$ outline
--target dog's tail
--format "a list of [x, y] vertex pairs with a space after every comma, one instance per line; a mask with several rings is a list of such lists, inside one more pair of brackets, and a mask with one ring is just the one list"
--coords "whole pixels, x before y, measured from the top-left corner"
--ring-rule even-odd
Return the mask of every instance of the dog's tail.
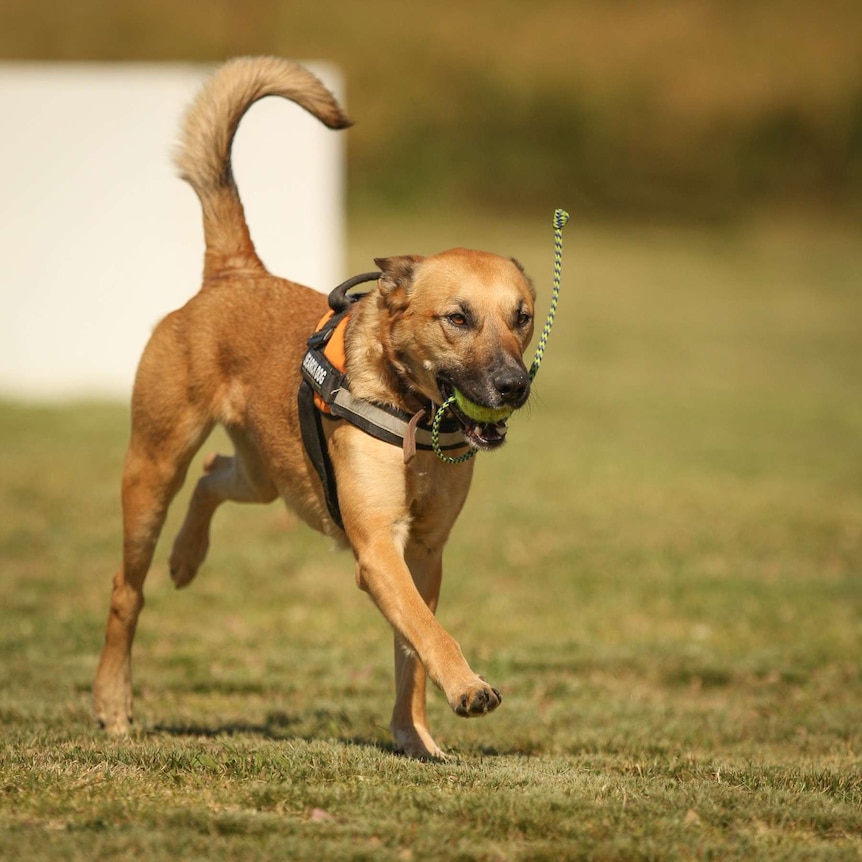
[[174, 160], [181, 176], [193, 187], [202, 205], [206, 247], [204, 277], [213, 277], [226, 270], [241, 268], [264, 269], [251, 239], [231, 167], [231, 150], [234, 137], [242, 117], [254, 102], [266, 96], [275, 95], [294, 101], [330, 128], [339, 129], [349, 126], [350, 122], [335, 98], [313, 74], [298, 64], [276, 57], [242, 57], [230, 61], [221, 67], [203, 87], [186, 114]]

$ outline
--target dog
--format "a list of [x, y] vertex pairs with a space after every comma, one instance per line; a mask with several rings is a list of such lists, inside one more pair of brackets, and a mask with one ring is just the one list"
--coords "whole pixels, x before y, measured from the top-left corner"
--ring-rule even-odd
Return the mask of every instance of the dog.
[[[426, 715], [426, 678], [440, 688], [456, 715], [486, 716], [501, 704], [501, 693], [470, 668], [457, 642], [434, 617], [441, 583], [443, 548], [469, 491], [474, 461], [448, 463], [424, 448], [413, 455], [337, 416], [323, 421], [324, 445], [336, 481], [340, 523], [328, 508], [324, 485], [304, 447], [297, 399], [307, 341], [327, 308], [324, 294], [269, 273], [255, 252], [231, 167], [231, 144], [244, 113], [258, 99], [273, 95], [293, 101], [333, 130], [351, 125], [334, 96], [306, 68], [281, 58], [245, 57], [226, 62], [205, 84], [186, 114], [175, 161], [181, 175], [195, 190], [202, 208], [206, 247], [201, 291], [156, 326], [139, 362], [132, 393], [130, 438], [122, 475], [123, 558], [114, 579], [104, 645], [93, 689], [95, 717], [111, 735], [126, 734], [132, 722], [131, 646], [144, 601], [143, 586], [170, 502], [184, 482], [190, 462], [216, 424], [224, 426], [234, 448], [233, 456], [209, 455], [170, 554], [170, 575], [178, 588], [191, 583], [207, 554], [211, 518], [225, 500], [267, 503], [279, 497], [310, 526], [353, 550], [357, 586], [369, 594], [394, 631], [396, 696], [390, 726], [397, 750], [420, 760], [445, 757], [429, 731]], [[530, 379], [522, 358], [533, 332], [535, 290], [518, 261], [476, 250], [455, 249], [432, 255], [376, 258], [380, 272], [367, 295], [352, 304], [344, 341], [346, 378], [354, 398], [411, 416], [430, 415], [457, 390], [482, 409], [519, 409], [529, 398]], [[453, 405], [450, 409], [460, 433], [458, 453], [498, 448], [505, 439], [505, 422], [480, 424]]]

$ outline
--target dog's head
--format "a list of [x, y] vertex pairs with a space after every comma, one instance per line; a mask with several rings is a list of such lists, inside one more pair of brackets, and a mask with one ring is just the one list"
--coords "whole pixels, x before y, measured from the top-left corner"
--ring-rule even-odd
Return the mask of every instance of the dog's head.
[[[457, 390], [474, 405], [494, 411], [523, 407], [530, 393], [530, 378], [522, 358], [533, 332], [535, 289], [518, 261], [488, 253], [455, 248], [433, 256], [380, 258], [375, 261], [381, 271], [378, 304], [384, 308], [386, 353], [402, 383], [423, 399], [439, 405]], [[503, 443], [506, 431], [505, 421], [479, 422], [452, 406], [469, 442], [478, 449], [492, 449]]]

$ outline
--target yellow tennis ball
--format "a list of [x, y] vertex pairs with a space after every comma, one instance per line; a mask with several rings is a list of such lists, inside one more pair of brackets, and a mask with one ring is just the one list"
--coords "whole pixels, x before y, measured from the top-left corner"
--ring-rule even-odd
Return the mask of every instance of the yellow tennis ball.
[[509, 418], [514, 411], [512, 407], [492, 408], [484, 407], [469, 400], [458, 388], [454, 389], [455, 402], [461, 412], [474, 421], [484, 424], [496, 424]]

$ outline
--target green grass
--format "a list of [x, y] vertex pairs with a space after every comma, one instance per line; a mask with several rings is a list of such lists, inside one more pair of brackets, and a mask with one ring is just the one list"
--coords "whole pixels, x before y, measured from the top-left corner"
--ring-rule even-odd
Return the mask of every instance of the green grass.
[[[124, 407], [0, 405], [0, 856], [10, 859], [278, 859], [329, 858], [410, 859], [855, 859], [862, 853], [862, 296], [862, 246], [855, 235], [821, 225], [760, 225], [720, 232], [572, 225], [567, 228], [562, 302], [531, 406], [512, 420], [509, 442], [502, 452], [478, 458], [476, 485], [449, 547], [440, 616], [471, 660], [505, 695], [501, 710], [481, 722], [456, 719], [435, 690], [429, 699], [435, 737], [454, 755], [450, 763], [418, 764], [394, 755], [385, 726], [391, 706], [390, 636], [382, 619], [353, 584], [352, 562], [277, 507], [228, 507], [217, 514], [211, 558], [189, 591], [173, 591], [164, 560], [183, 507], [174, 510], [151, 577], [136, 647], [137, 735], [125, 742], [109, 741], [91, 723], [88, 699], [120, 543], [117, 489], [128, 423]], [[546, 309], [552, 257], [549, 225], [473, 223], [465, 216], [447, 223], [370, 219], [352, 226], [351, 271], [365, 270], [371, 257], [465, 243], [518, 255], [536, 277]]]

